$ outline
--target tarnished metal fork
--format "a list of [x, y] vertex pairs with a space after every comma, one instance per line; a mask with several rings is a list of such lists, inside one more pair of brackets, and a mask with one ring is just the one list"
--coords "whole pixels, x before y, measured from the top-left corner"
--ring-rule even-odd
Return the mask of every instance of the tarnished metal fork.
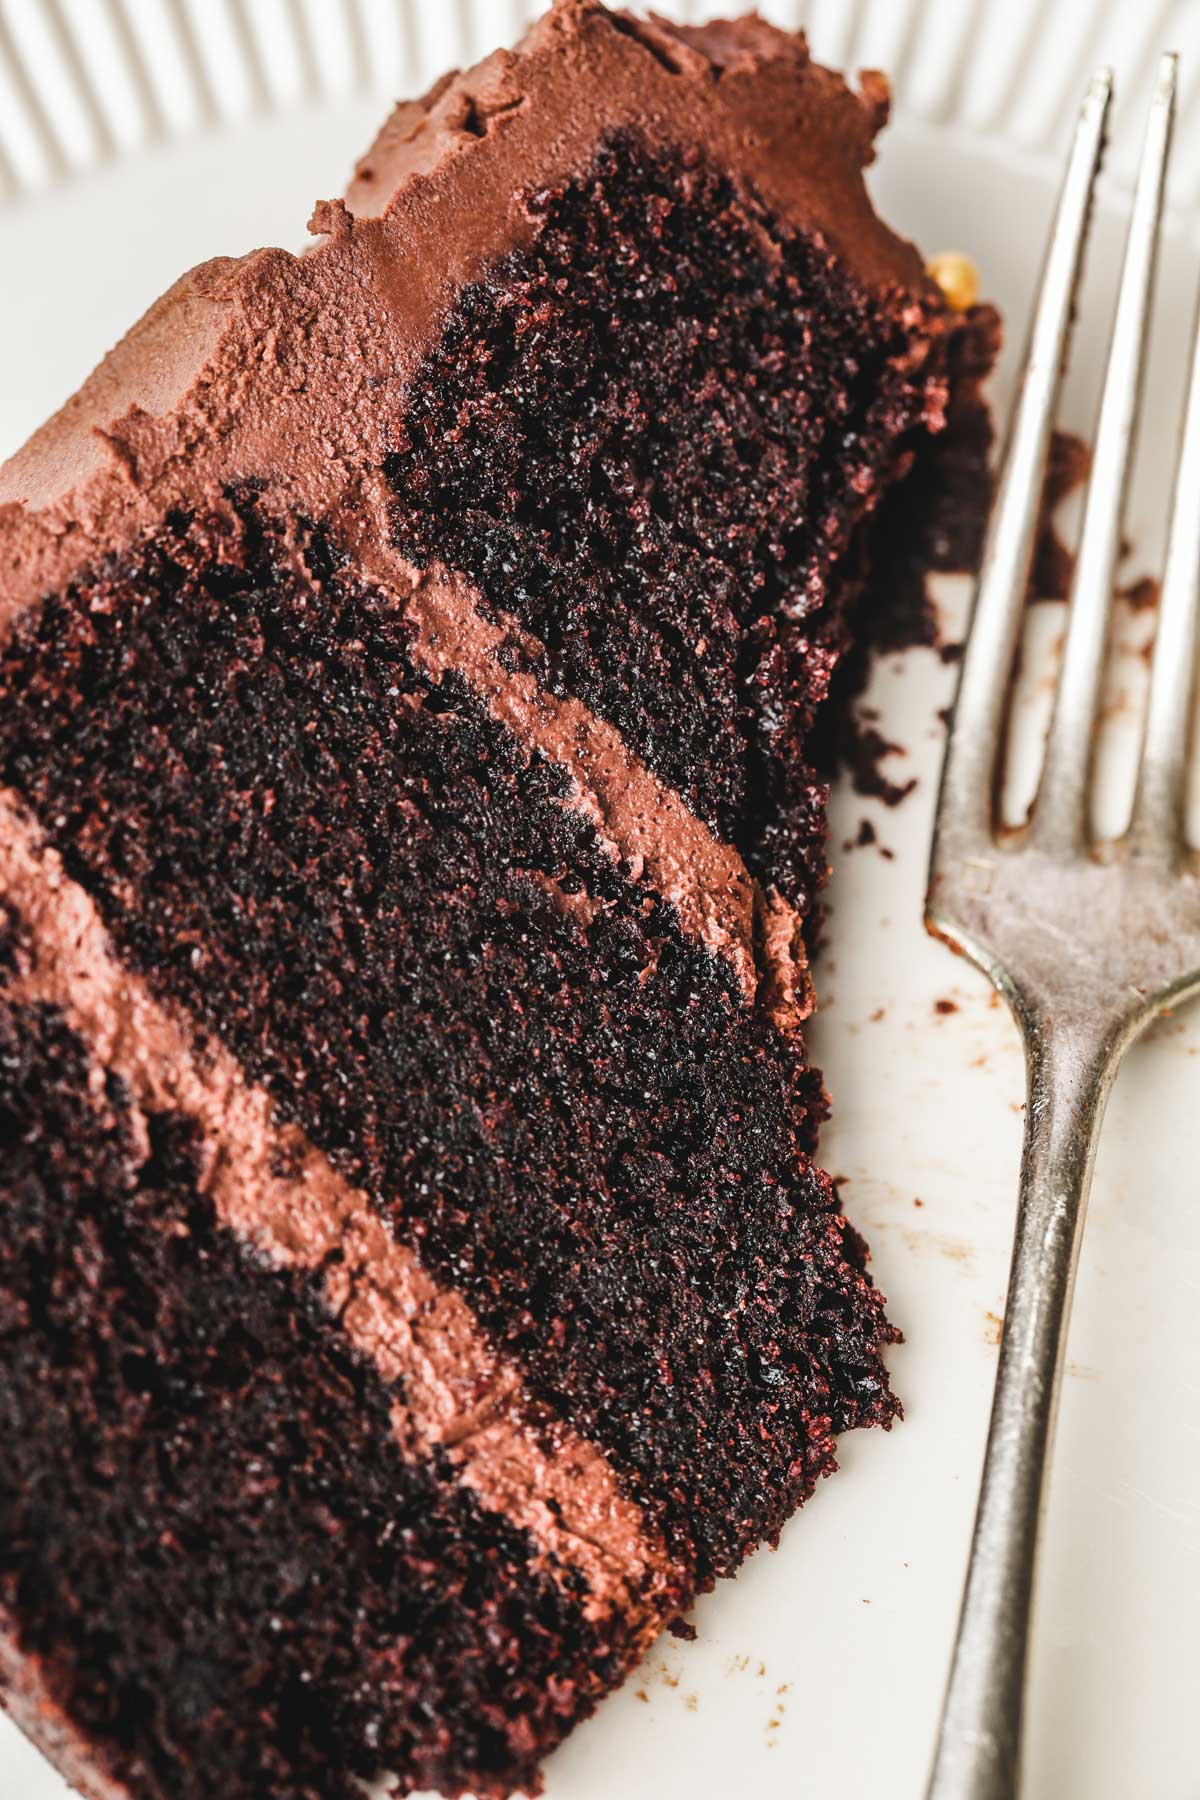
[[1165, 177], [1175, 109], [1176, 58], [1162, 58], [1149, 113], [1108, 359], [1063, 656], [1041, 783], [1028, 826], [1008, 833], [998, 819], [999, 766], [1046, 461], [1112, 89], [1108, 71], [1093, 79], [1081, 112], [1053, 228], [978, 588], [943, 771], [925, 918], [931, 932], [980, 965], [1009, 1003], [1025, 1040], [1027, 1103], [1018, 1215], [996, 1385], [970, 1561], [928, 1800], [1011, 1800], [1018, 1788], [1021, 1721], [1037, 1542], [1078, 1246], [1101, 1121], [1123, 1052], [1156, 1016], [1200, 990], [1200, 892], [1183, 835], [1200, 587], [1200, 356], [1193, 355], [1175, 485], [1146, 726], [1130, 828], [1121, 843], [1097, 844], [1091, 830], [1093, 743], [1149, 326]]

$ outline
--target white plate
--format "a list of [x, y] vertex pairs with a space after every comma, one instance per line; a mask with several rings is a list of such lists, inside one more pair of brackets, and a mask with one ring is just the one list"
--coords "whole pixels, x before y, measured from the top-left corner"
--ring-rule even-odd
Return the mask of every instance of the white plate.
[[[548, 1766], [550, 1800], [694, 1800], [695, 1795], [817, 1800], [918, 1795], [932, 1739], [960, 1587], [996, 1356], [1018, 1164], [1023, 1076], [1013, 1029], [981, 979], [922, 934], [923, 868], [952, 671], [926, 651], [881, 666], [872, 696], [919, 787], [896, 812], [842, 790], [835, 799], [833, 921], [813, 1042], [836, 1103], [823, 1160], [847, 1179], [847, 1210], [872, 1241], [875, 1271], [909, 1340], [892, 1361], [908, 1417], [894, 1432], [845, 1439], [842, 1470], [767, 1553], [698, 1607], [696, 1644], [668, 1641]], [[1196, 1800], [1200, 1769], [1194, 1734], [1200, 1553], [1200, 1210], [1195, 1203], [1200, 1150], [1200, 1030], [1192, 1014], [1167, 1023], [1132, 1055], [1113, 1098], [1099, 1163], [1075, 1310], [1046, 1541], [1029, 1718], [1028, 1795], [1063, 1800]], [[7, 279], [0, 286], [0, 455], [60, 401], [112, 339], [184, 265], [266, 241], [298, 242], [313, 197], [331, 193], [376, 126], [379, 104], [359, 96], [296, 105], [110, 162], [1, 213]], [[1053, 163], [948, 126], [903, 121], [888, 135], [874, 185], [885, 215], [928, 248], [968, 248], [1018, 339], [1054, 194]], [[1168, 243], [1133, 538], [1139, 568], [1156, 555], [1190, 318], [1193, 263], [1182, 231]], [[1070, 424], [1090, 428], [1109, 282], [1120, 243], [1120, 205], [1110, 197], [1098, 216], [1089, 292], [1066, 405]], [[0, 1796], [49, 1800], [67, 1790], [10, 1725], [0, 1720]], [[864, 817], [875, 823], [882, 847], [840, 850]], [[943, 584], [948, 620], [962, 614], [964, 583]]]

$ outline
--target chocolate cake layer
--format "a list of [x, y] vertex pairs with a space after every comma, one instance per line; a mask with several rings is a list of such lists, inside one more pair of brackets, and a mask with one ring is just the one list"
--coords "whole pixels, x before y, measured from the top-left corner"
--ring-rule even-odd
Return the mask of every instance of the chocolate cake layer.
[[290, 1800], [360, 1800], [360, 1780], [394, 1767], [409, 1787], [502, 1794], [534, 1777], [533, 1753], [558, 1738], [621, 1669], [620, 1645], [588, 1624], [580, 1599], [543, 1567], [532, 1542], [441, 1471], [405, 1456], [390, 1425], [395, 1393], [332, 1325], [313, 1282], [269, 1269], [219, 1226], [187, 1116], [132, 1113], [121, 1079], [98, 1068], [53, 1007], [13, 1003], [0, 992], [0, 1341], [5, 1352], [0, 1390], [0, 1619], [40, 1670], [43, 1695], [92, 1740], [102, 1779], [156, 1800], [243, 1793]]

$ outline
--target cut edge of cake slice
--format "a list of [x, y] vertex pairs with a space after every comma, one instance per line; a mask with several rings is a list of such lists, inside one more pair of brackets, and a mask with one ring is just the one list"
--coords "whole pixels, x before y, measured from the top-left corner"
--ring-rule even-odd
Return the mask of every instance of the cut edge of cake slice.
[[[509, 1792], [672, 1618], [781, 1524], [833, 1464], [837, 1432], [895, 1416], [880, 1350], [895, 1337], [814, 1148], [826, 1098], [801, 1041], [824, 862], [825, 777], [808, 742], [860, 615], [881, 603], [867, 583], [870, 515], [982, 373], [988, 327], [950, 315], [915, 252], [876, 220], [861, 177], [887, 103], [878, 77], [859, 95], [758, 19], [684, 30], [564, 0], [522, 42], [393, 114], [342, 203], [317, 208], [318, 245], [205, 265], [176, 285], [0, 476], [0, 891], [4, 1102], [24, 1158], [0, 1261], [0, 1293], [25, 1347], [5, 1356], [22, 1457], [1, 1520], [0, 1599], [47, 1686], [133, 1795], [204, 1795], [209, 1748], [231, 1796], [267, 1777], [339, 1795], [389, 1761], [407, 1788]], [[205, 1609], [238, 1613], [238, 1588], [181, 1546], [199, 1530], [252, 1592], [277, 1562], [303, 1568], [324, 1613], [256, 1606], [220, 1648]], [[192, 1491], [202, 1465], [260, 1468], [236, 1555], [237, 1503]], [[286, 1475], [287, 1415], [309, 1395], [297, 1476]], [[28, 1503], [54, 1472], [70, 1477], [35, 1532]], [[422, 1567], [433, 1609], [398, 1627]], [[115, 1476], [76, 1461], [82, 1436]], [[101, 1381], [69, 1381], [62, 1348]], [[154, 1552], [128, 1526], [159, 1518]]]

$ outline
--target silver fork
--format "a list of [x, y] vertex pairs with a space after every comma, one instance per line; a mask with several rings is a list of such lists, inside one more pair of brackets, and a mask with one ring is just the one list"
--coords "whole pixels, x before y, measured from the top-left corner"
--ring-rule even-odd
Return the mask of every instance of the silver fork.
[[1013, 1800], [1018, 1784], [1022, 1708], [1037, 1544], [1077, 1253], [1105, 1105], [1122, 1053], [1158, 1014], [1200, 991], [1200, 893], [1184, 838], [1185, 789], [1200, 595], [1200, 354], [1193, 355], [1174, 495], [1148, 711], [1131, 825], [1121, 843], [1097, 844], [1091, 830], [1093, 739], [1148, 334], [1166, 169], [1175, 110], [1176, 57], [1161, 61], [1146, 128], [1105, 379], [1063, 657], [1042, 778], [1030, 823], [1018, 834], [1003, 829], [998, 816], [998, 769], [1046, 461], [1112, 89], [1109, 71], [1093, 79], [1082, 109], [1050, 239], [1024, 371], [984, 557], [943, 772], [926, 909], [927, 928], [982, 967], [1010, 1004], [1026, 1045], [1027, 1103], [1019, 1207], [993, 1407], [964, 1596], [928, 1800]]

